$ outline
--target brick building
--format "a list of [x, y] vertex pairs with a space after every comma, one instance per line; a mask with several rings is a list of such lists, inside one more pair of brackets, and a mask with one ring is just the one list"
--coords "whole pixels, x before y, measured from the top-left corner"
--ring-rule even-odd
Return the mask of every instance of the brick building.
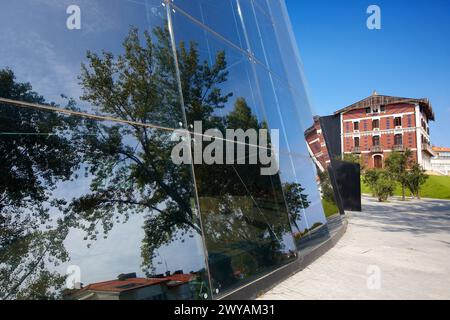
[[[430, 137], [429, 121], [434, 121], [435, 117], [431, 105], [427, 99], [406, 98], [380, 95], [374, 92], [371, 96], [335, 112], [334, 117], [340, 124], [340, 128], [329, 133], [334, 136], [340, 137], [340, 150], [337, 154], [354, 154], [362, 156], [366, 168], [382, 168], [385, 160], [392, 151], [403, 151], [409, 148], [413, 153], [413, 158], [426, 170], [432, 171], [432, 159], [435, 154], [431, 146]], [[313, 125], [305, 131], [309, 153], [319, 169], [323, 171], [330, 163], [330, 157], [328, 153], [323, 131], [320, 124], [319, 117], [315, 117]]]
[[328, 152], [321, 127], [318, 115], [314, 119], [314, 124], [309, 128], [305, 132], [305, 136], [307, 143], [308, 150], [314, 162], [320, 171], [324, 171], [324, 168], [326, 168], [330, 162], [330, 158]]
[[424, 169], [430, 170], [433, 153], [430, 141], [429, 121], [433, 121], [435, 117], [431, 105], [427, 99], [417, 99], [378, 95], [375, 91], [371, 96], [335, 112], [340, 119], [341, 127], [341, 149], [344, 154], [354, 154], [361, 155], [367, 168], [382, 168], [385, 160], [392, 151], [405, 151], [408, 147], [413, 153], [414, 160], [421, 164]]

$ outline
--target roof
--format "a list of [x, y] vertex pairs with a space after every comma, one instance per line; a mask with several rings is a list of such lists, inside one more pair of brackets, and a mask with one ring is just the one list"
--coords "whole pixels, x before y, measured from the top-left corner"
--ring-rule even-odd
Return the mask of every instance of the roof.
[[131, 278], [123, 280], [113, 280], [101, 282], [90, 284], [83, 288], [72, 293], [76, 295], [83, 292], [88, 291], [110, 292], [119, 293], [138, 289], [150, 286], [157, 285], [164, 283], [171, 287], [177, 286], [192, 281], [195, 276], [191, 274], [177, 274], [171, 276], [160, 278]]
[[154, 278], [149, 279], [141, 278], [131, 278], [133, 279], [119, 280], [113, 280], [101, 282], [90, 284], [77, 292], [78, 293], [85, 291], [91, 291], [114, 292], [123, 292], [136, 289], [154, 285], [167, 281], [165, 278], [158, 278], [160, 279]]
[[445, 147], [441, 147], [433, 146], [432, 149], [433, 151], [438, 152], [450, 152], [450, 148]]
[[334, 113], [337, 114], [344, 113], [353, 110], [371, 107], [373, 106], [388, 105], [404, 103], [411, 103], [418, 104], [423, 107], [427, 115], [430, 120], [434, 120], [435, 116], [431, 104], [428, 99], [424, 98], [420, 99], [400, 97], [381, 95], [375, 93], [370, 96], [353, 104], [339, 110]]

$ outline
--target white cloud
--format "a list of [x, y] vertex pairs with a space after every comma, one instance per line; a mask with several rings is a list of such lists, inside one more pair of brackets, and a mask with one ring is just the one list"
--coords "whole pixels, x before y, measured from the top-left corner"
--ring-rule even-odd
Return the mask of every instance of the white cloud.
[[59, 95], [64, 94], [71, 97], [78, 98], [81, 93], [81, 89], [78, 84], [79, 62], [71, 64], [64, 62], [51, 43], [43, 38], [36, 32], [22, 32], [17, 30], [7, 29], [3, 29], [0, 35], [0, 42], [7, 44], [0, 47], [0, 59], [1, 63], [0, 68], [9, 67], [14, 71], [19, 81], [24, 82], [30, 82], [34, 90], [45, 96], [47, 100], [51, 100], [56, 101], [60, 99]]

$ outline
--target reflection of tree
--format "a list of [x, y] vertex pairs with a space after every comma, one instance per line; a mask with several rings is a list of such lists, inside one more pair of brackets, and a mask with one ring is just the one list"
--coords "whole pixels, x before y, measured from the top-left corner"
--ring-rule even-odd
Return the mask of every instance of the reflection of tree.
[[301, 220], [301, 214], [302, 210], [306, 209], [310, 206], [310, 202], [308, 199], [308, 195], [303, 193], [305, 190], [300, 184], [296, 183], [284, 183], [283, 188], [284, 196], [287, 204], [291, 221], [295, 226], [299, 233], [303, 231], [299, 228], [297, 221]]
[[322, 191], [322, 198], [327, 201], [333, 204], [336, 204], [335, 195], [331, 182], [331, 180], [330, 175], [328, 170], [326, 170], [322, 172], [318, 171], [319, 180]]
[[[189, 168], [174, 165], [170, 160], [172, 145], [168, 133], [139, 126], [124, 127], [99, 125], [91, 123], [88, 131], [99, 133], [86, 139], [86, 160], [94, 177], [90, 194], [76, 200], [71, 207], [81, 218], [80, 226], [87, 230], [91, 239], [95, 241], [98, 224], [106, 234], [114, 225], [115, 221], [125, 221], [131, 213], [146, 212], [144, 225], [145, 237], [142, 244], [143, 267], [151, 274], [154, 250], [177, 239], [183, 239], [186, 233], [201, 233], [199, 220], [195, 218], [192, 209], [194, 196]], [[195, 169], [206, 240], [212, 257], [228, 252], [227, 245], [246, 246], [245, 250], [240, 251], [241, 266], [255, 264], [256, 270], [275, 264], [281, 260], [282, 234], [288, 232], [289, 226], [278, 177], [261, 177], [259, 165], [232, 166], [224, 165], [196, 165]], [[168, 31], [157, 27], [152, 37], [145, 32], [145, 47], [140, 44], [137, 30], [133, 28], [124, 43], [125, 54], [115, 57], [108, 52], [100, 56], [88, 52], [89, 67], [83, 66], [81, 80], [85, 93], [83, 98], [98, 108], [101, 112], [143, 124], [151, 123], [175, 128], [183, 118], [178, 97], [178, 87]], [[227, 80], [225, 52], [218, 52], [212, 66], [200, 62], [196, 43], [191, 42], [188, 49], [184, 43], [180, 43], [177, 52], [183, 96], [188, 124], [198, 120], [202, 121], [204, 129], [211, 128], [258, 129], [262, 127], [243, 98], [236, 99], [234, 110], [224, 117], [218, 116], [217, 111], [225, 106], [232, 94], [223, 94], [219, 86]], [[132, 137], [133, 144], [126, 140]]]
[[[229, 165], [196, 165], [195, 169], [202, 213], [202, 219], [209, 255], [210, 270], [215, 287], [226, 287], [236, 282], [238, 277], [247, 277], [275, 266], [285, 261], [283, 235], [291, 231], [281, 188], [281, 182], [279, 176], [264, 176], [260, 174], [261, 164]], [[228, 129], [259, 129], [267, 127], [264, 123], [259, 123], [245, 99], [237, 97], [233, 109], [222, 121]], [[246, 147], [245, 153], [247, 160], [250, 155], [251, 149]], [[234, 158], [238, 157], [236, 147]]]
[[[143, 266], [151, 272], [154, 250], [192, 231], [200, 233], [199, 223], [193, 213], [191, 200], [193, 196], [191, 174], [187, 167], [175, 166], [169, 158], [173, 145], [170, 139], [170, 133], [137, 125], [127, 126], [111, 126], [89, 123], [87, 130], [98, 133], [86, 139], [85, 159], [94, 178], [91, 188], [91, 193], [76, 200], [71, 206], [81, 219], [80, 226], [87, 230], [91, 240], [95, 240], [99, 222], [106, 234], [113, 226], [115, 221], [127, 221], [129, 214], [145, 212], [145, 238], [142, 246]], [[150, 123], [177, 129], [183, 118], [168, 29], [154, 28], [153, 37], [147, 31], [144, 35], [145, 45], [141, 45], [137, 29], [132, 29], [123, 44], [125, 53], [116, 57], [105, 51], [102, 56], [88, 52], [89, 66], [83, 65], [80, 81], [84, 89], [83, 98], [99, 109], [102, 113], [144, 124]], [[200, 119], [207, 123], [217, 121], [213, 115], [214, 110], [222, 107], [230, 95], [223, 95], [217, 85], [225, 81], [227, 76], [224, 52], [219, 52], [212, 67], [200, 62], [196, 44], [192, 42], [187, 49], [184, 43], [180, 43], [177, 53], [188, 119]]]
[[[55, 289], [62, 285], [63, 277], [46, 269], [49, 256], [55, 263], [67, 261], [68, 256], [63, 244], [69, 227], [77, 227], [87, 232], [86, 240], [95, 241], [101, 230], [107, 236], [117, 223], [125, 223], [132, 214], [143, 214], [144, 239], [141, 245], [142, 266], [148, 275], [154, 272], [153, 261], [155, 250], [178, 239], [183, 241], [188, 234], [201, 234], [200, 222], [195, 214], [192, 174], [189, 167], [176, 165], [169, 159], [174, 143], [169, 140], [173, 132], [150, 128], [145, 125], [152, 124], [177, 129], [183, 118], [173, 54], [168, 29], [155, 28], [152, 35], [145, 33], [142, 45], [137, 30], [133, 28], [123, 43], [124, 51], [122, 55], [87, 53], [88, 64], [82, 66], [80, 82], [85, 92], [82, 98], [103, 114], [131, 121], [136, 124], [125, 125], [105, 124], [90, 120], [76, 121], [69, 117], [12, 108], [0, 108], [1, 122], [7, 132], [52, 133], [54, 135], [14, 136], [1, 139], [1, 170], [9, 174], [3, 176], [0, 185], [0, 262], [0, 297], [52, 297]], [[225, 286], [235, 282], [235, 273], [250, 275], [285, 261], [283, 235], [291, 232], [279, 176], [260, 176], [260, 165], [196, 165], [195, 170], [205, 238], [208, 245], [211, 270], [216, 281]], [[259, 123], [245, 99], [237, 98], [232, 112], [225, 116], [218, 116], [217, 111], [225, 106], [233, 94], [221, 92], [220, 85], [228, 80], [225, 52], [218, 52], [212, 66], [200, 61], [197, 45], [191, 42], [187, 47], [185, 43], [179, 43], [177, 53], [181, 84], [188, 123], [201, 119], [204, 128], [255, 129], [266, 128], [266, 124]], [[50, 196], [57, 182], [76, 178], [75, 171], [83, 166], [92, 178], [89, 192], [68, 204]], [[0, 96], [8, 98], [43, 103], [44, 99], [32, 92], [30, 86], [12, 83], [12, 74], [1, 73]], [[297, 214], [297, 205], [306, 205], [307, 199], [294, 194], [303, 191], [300, 186], [292, 186], [289, 195], [292, 199], [292, 211]], [[65, 214], [64, 219], [52, 222], [49, 211], [51, 206]], [[68, 131], [77, 128], [81, 136], [70, 135]], [[251, 149], [246, 148], [247, 158]]]
[[[77, 167], [78, 161], [73, 145], [70, 141], [70, 134], [66, 131], [76, 123], [74, 119], [51, 113], [0, 105], [0, 121], [1, 131], [8, 134], [0, 135], [0, 299], [33, 299], [54, 297], [54, 290], [62, 285], [64, 278], [57, 273], [46, 270], [46, 263], [56, 263], [67, 260], [67, 253], [63, 245], [67, 230], [61, 220], [52, 222], [50, 208], [57, 208], [62, 202], [51, 197], [51, 192], [55, 189], [58, 182], [70, 179], [73, 171]], [[44, 98], [33, 92], [29, 83], [16, 83], [14, 73], [9, 70], [0, 70], [0, 97], [36, 103], [45, 103]]]

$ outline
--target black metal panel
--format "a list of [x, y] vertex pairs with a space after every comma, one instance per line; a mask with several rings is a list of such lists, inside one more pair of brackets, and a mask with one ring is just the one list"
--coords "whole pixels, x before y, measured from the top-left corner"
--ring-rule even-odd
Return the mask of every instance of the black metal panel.
[[328, 116], [320, 117], [320, 123], [324, 137], [327, 147], [330, 159], [340, 158], [342, 153], [341, 146], [341, 130], [340, 117], [337, 115]]
[[341, 161], [339, 160], [342, 154], [341, 141], [341, 128], [340, 117], [336, 115], [320, 117], [320, 123], [331, 161], [331, 165], [328, 169], [332, 185], [334, 190], [336, 202], [341, 214], [345, 214], [345, 210], [356, 211], [361, 211], [361, 193], [360, 170], [359, 164]]
[[361, 192], [360, 169], [360, 165], [353, 163], [337, 160], [331, 160], [331, 166], [329, 170], [332, 171], [332, 184], [334, 179], [336, 184], [332, 186], [337, 190], [339, 194], [339, 198], [338, 202], [340, 202], [344, 210], [355, 211], [362, 211], [361, 204]]

